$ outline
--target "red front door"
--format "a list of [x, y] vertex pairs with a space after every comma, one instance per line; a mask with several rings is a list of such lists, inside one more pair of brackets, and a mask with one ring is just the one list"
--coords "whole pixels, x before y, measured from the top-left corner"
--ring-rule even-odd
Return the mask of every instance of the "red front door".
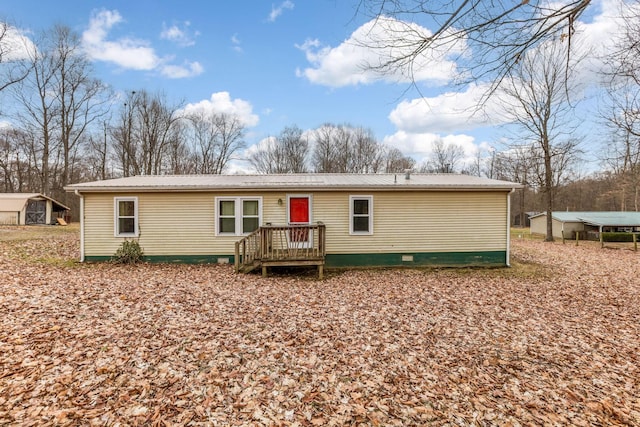
[[289, 224], [308, 224], [310, 216], [309, 213], [309, 197], [291, 197], [289, 200]]
[[[307, 196], [293, 196], [289, 198], [289, 225], [295, 225], [297, 224], [306, 225], [310, 223], [310, 198]], [[290, 241], [296, 243], [305, 242], [309, 242], [310, 235], [308, 228], [292, 228], [290, 231]]]

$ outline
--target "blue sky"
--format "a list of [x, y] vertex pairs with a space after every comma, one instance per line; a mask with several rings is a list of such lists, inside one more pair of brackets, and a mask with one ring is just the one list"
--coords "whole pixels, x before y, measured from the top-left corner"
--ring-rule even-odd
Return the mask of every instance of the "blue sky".
[[[362, 70], [363, 60], [375, 61], [375, 52], [354, 48], [353, 38], [367, 37], [373, 31], [366, 16], [355, 13], [359, 0], [211, 1], [179, 2], [142, 0], [130, 1], [70, 1], [0, 0], [2, 16], [24, 36], [34, 38], [38, 32], [58, 23], [66, 25], [81, 34], [87, 51], [93, 59], [98, 77], [120, 92], [143, 89], [164, 92], [171, 101], [241, 114], [247, 126], [247, 144], [253, 145], [280, 132], [285, 126], [296, 125], [306, 130], [315, 128], [326, 122], [347, 123], [372, 129], [378, 140], [398, 148], [420, 162], [429, 155], [431, 144], [437, 139], [462, 145], [469, 160], [480, 150], [496, 147], [505, 133], [503, 120], [494, 115], [473, 118], [465, 108], [482, 92], [483, 82], [462, 88], [449, 86], [458, 68], [447, 53], [432, 52], [431, 61], [417, 76], [420, 94], [400, 75], [381, 77]], [[596, 4], [582, 29], [586, 38], [606, 49], [602, 42], [614, 25], [610, 18], [618, 3], [613, 0], [594, 0]], [[428, 32], [429, 22], [425, 21], [418, 30]]]

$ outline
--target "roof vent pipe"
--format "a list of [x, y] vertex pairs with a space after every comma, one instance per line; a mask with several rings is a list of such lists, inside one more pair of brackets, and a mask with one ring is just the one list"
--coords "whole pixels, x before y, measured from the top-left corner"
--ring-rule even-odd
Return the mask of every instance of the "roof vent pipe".
[[405, 169], [405, 180], [410, 180], [411, 169]]

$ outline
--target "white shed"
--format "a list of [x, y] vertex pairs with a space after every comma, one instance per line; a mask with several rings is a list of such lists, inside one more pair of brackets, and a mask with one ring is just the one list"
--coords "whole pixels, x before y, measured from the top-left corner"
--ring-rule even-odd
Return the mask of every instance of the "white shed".
[[50, 224], [55, 223], [57, 218], [63, 213], [70, 210], [68, 207], [45, 195], [38, 193], [0, 193], [0, 225], [19, 225]]

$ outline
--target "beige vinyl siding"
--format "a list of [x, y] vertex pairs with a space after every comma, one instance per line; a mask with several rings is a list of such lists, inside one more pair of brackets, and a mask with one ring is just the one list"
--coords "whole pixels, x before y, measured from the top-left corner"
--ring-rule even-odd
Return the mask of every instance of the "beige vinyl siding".
[[327, 224], [327, 253], [373, 253], [396, 252], [489, 251], [506, 249], [507, 229], [507, 192], [372, 192], [368, 194], [359, 191], [358, 195], [373, 195], [373, 235], [349, 235], [349, 193], [315, 193], [314, 198], [314, 219]]
[[20, 216], [21, 224], [23, 223], [21, 214], [20, 210], [15, 212], [0, 212], [0, 225], [19, 225], [18, 223], [18, 219]]
[[[251, 193], [145, 193], [139, 194], [128, 193], [85, 194], [85, 256], [112, 256], [125, 237], [114, 237], [114, 197], [138, 197], [138, 220], [140, 235], [138, 239], [146, 255], [231, 255], [234, 251], [234, 242], [241, 238], [238, 236], [215, 236], [215, 196], [234, 197], [263, 197], [263, 212], [273, 208], [265, 206], [268, 200], [270, 205], [277, 206], [277, 198]], [[263, 213], [263, 222], [268, 221]]]
[[565, 238], [570, 238], [574, 231], [583, 231], [585, 228], [583, 223], [579, 222], [564, 222], [564, 228], [562, 223], [554, 220], [553, 229], [554, 236], [562, 238], [563, 231], [564, 229], [564, 234]]
[[532, 234], [537, 234], [546, 235], [546, 215], [542, 215], [534, 218], [531, 218], [530, 223], [530, 230]]
[[[439, 252], [504, 251], [507, 246], [507, 193], [503, 191], [495, 192], [459, 192], [399, 191], [377, 192], [318, 191], [312, 194], [312, 220], [325, 223], [327, 232], [326, 249], [329, 254], [351, 254], [396, 252]], [[85, 194], [85, 256], [111, 256], [124, 239], [114, 236], [114, 197], [138, 197], [140, 243], [147, 255], [233, 255], [235, 241], [241, 236], [215, 236], [215, 197], [262, 197], [262, 222], [277, 225], [287, 223], [287, 192], [233, 192], [225, 193], [215, 192], [186, 193], [91, 193]], [[349, 235], [349, 199], [350, 195], [373, 196], [373, 235]]]
[[[562, 233], [564, 229], [565, 238], [570, 238], [573, 231], [584, 231], [584, 224], [580, 222], [567, 222], [563, 223], [555, 219], [552, 219], [552, 233], [554, 237], [562, 238]], [[532, 234], [546, 235], [546, 215], [542, 215], [535, 218], [532, 218], [530, 228]]]

